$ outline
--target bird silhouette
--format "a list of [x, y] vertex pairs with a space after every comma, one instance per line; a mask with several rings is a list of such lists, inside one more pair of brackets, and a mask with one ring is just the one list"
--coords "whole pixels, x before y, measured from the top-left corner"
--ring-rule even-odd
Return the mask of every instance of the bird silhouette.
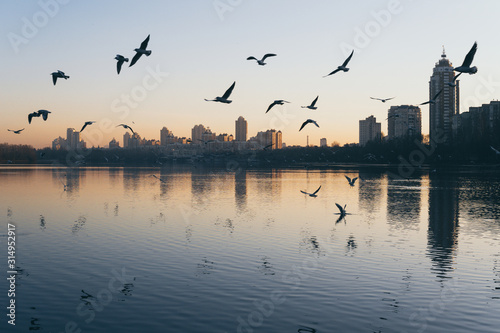
[[124, 62], [128, 62], [130, 60], [119, 54], [117, 54], [114, 59], [118, 60], [117, 61], [117, 74], [120, 74], [121, 69]]
[[340, 71], [346, 72], [349, 71], [349, 68], [346, 67], [351, 59], [353, 55], [354, 51], [354, 49], [349, 56], [347, 58], [342, 65], [338, 66], [337, 69], [336, 69], [327, 75], [323, 76], [326, 77], [332, 75]]
[[228, 99], [232, 92], [235, 86], [235, 82], [233, 82], [233, 83], [226, 91], [223, 95], [222, 97], [216, 97], [215, 99], [211, 100], [205, 99], [205, 101], [212, 101], [219, 102], [227, 104], [231, 103], [232, 101]]
[[152, 52], [151, 50], [146, 50], [150, 39], [150, 35], [148, 35], [146, 39], [142, 42], [139, 48], [134, 49], [134, 50], [136, 53], [132, 59], [130, 64], [129, 67], [133, 66], [139, 59], [144, 53], [146, 56], [150, 56]]
[[315, 105], [319, 97], [318, 95], [312, 102], [309, 106], [300, 106], [303, 108], [307, 108], [312, 110], [316, 110], [318, 108]]
[[474, 58], [475, 54], [477, 50], [477, 42], [475, 42], [470, 50], [467, 54], [461, 66], [454, 68], [454, 70], [463, 73], [475, 74], [478, 70], [476, 66], [470, 67]]
[[320, 127], [317, 123], [317, 122], [311, 119], [307, 119], [301, 126], [299, 130], [300, 132], [307, 124], [311, 123], [315, 124], [318, 128]]
[[56, 85], [57, 79], [58, 78], [63, 78], [67, 80], [70, 77], [66, 75], [65, 74], [65, 73], [59, 70], [56, 72], [51, 73], [53, 82], [53, 85]]
[[253, 56], [248, 57], [247, 60], [253, 60], [257, 61], [258, 65], [259, 65], [263, 66], [267, 64], [264, 62], [266, 58], [276, 56], [276, 54], [270, 53], [266, 54], [260, 60], [256, 58]]

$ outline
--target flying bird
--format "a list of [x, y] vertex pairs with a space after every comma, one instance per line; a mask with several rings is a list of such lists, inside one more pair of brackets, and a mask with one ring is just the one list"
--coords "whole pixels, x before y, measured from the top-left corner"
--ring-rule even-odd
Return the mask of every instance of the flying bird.
[[382, 99], [380, 98], [369, 97], [372, 99], [382, 101], [384, 103], [389, 100], [393, 99], [396, 97]]
[[226, 91], [222, 97], [216, 97], [215, 99], [211, 100], [205, 99], [205, 101], [212, 101], [219, 102], [227, 104], [231, 103], [232, 101], [228, 99], [232, 92], [235, 86], [235, 82], [233, 82], [233, 83]]
[[457, 84], [455, 83], [456, 79], [463, 73], [458, 73], [460, 74], [455, 75], [452, 80], [451, 82], [447, 82], [446, 84], [451, 87], [456, 87]]
[[135, 133], [131, 127], [125, 124], [120, 124], [115, 127], [117, 127], [121, 126], [126, 129], [129, 129], [134, 135]]
[[130, 60], [119, 54], [117, 54], [114, 59], [117, 60], [117, 73], [119, 74], [121, 70], [121, 68], [124, 62], [128, 62]]
[[263, 66], [267, 64], [264, 62], [266, 58], [276, 56], [276, 54], [270, 53], [266, 54], [260, 60], [256, 58], [253, 56], [248, 57], [247, 60], [253, 60], [257, 61], [258, 65], [259, 65]]
[[435, 104], [436, 102], [437, 97], [440, 95], [444, 88], [443, 88], [430, 100], [425, 102], [420, 104], [420, 105], [431, 104]]
[[33, 112], [29, 114], [28, 115], [28, 120], [29, 124], [30, 124], [33, 117], [38, 117], [42, 116], [43, 120], [46, 121], [48, 117], [48, 114], [52, 112], [45, 110], [40, 110]]
[[65, 75], [65, 73], [59, 70], [56, 72], [51, 73], [54, 86], [55, 84], [56, 86], [57, 78], [63, 78], [67, 80], [69, 77], [70, 76]]
[[130, 64], [129, 67], [133, 66], [139, 59], [144, 53], [146, 56], [150, 56], [152, 51], [150, 50], [146, 50], [150, 37], [150, 35], [148, 35], [146, 39], [142, 42], [139, 48], [134, 49], [134, 50], [136, 53], [132, 59]]
[[20, 134], [20, 132], [24, 130], [24, 128], [19, 130], [14, 130], [8, 129], [8, 131], [10, 131], [16, 134]]
[[317, 194], [320, 189], [321, 189], [321, 184], [318, 189], [312, 193], [308, 193], [304, 191], [300, 190], [301, 193], [308, 195], [311, 197], [317, 197]]
[[343, 216], [348, 215], [349, 215], [346, 211], [346, 209], [345, 211], [346, 205], [343, 206], [345, 207], [343, 207], [337, 203], [336, 204], [336, 205], [340, 212], [339, 213], [335, 213], [335, 214]]
[[312, 102], [309, 106], [300, 106], [303, 108], [307, 108], [312, 110], [316, 110], [318, 108], [316, 107], [315, 106], [315, 105], [319, 97], [318, 95]]
[[290, 102], [283, 100], [275, 100], [274, 102], [270, 104], [266, 112], [267, 114], [273, 106], [278, 105], [283, 105], [285, 103], [290, 103]]
[[166, 182], [166, 181], [160, 178], [153, 174], [151, 176], [159, 180], [164, 183]]
[[347, 58], [342, 65], [337, 67], [337, 69], [336, 69], [327, 75], [323, 76], [326, 77], [332, 75], [340, 71], [344, 71], [345, 72], [349, 71], [349, 68], [346, 67], [351, 59], [353, 55], [354, 51], [354, 49], [349, 56]]
[[345, 176], [345, 177], [349, 183], [349, 184], [351, 187], [355, 186], [355, 183], [358, 178], [359, 177], [356, 177], [352, 179], [346, 175]]
[[463, 73], [475, 74], [477, 72], [477, 68], [476, 66], [470, 67], [474, 58], [475, 54], [477, 50], [477, 42], [475, 42], [470, 50], [466, 56], [461, 66], [454, 68], [454, 70]]
[[93, 124], [94, 123], [96, 122], [94, 121], [86, 121], [80, 131], [81, 132], [89, 125]]
[[311, 123], [315, 124], [318, 128], [320, 127], [317, 123], [317, 122], [311, 119], [307, 119], [301, 126], [299, 130], [300, 132], [307, 124]]

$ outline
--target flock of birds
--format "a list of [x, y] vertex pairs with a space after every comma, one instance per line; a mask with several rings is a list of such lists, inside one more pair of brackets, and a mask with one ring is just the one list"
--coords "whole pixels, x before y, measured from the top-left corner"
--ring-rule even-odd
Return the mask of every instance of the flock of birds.
[[[339, 203], [335, 203], [338, 209], [339, 209], [339, 213], [335, 213], [336, 215], [340, 215], [336, 222], [337, 223], [338, 223], [343, 220], [344, 220], [345, 223], [345, 217], [346, 215], [350, 215], [350, 213], [347, 213], [346, 208], [347, 204], [346, 204], [342, 207]], [[317, 194], [320, 190], [322, 186], [320, 185], [314, 192], [310, 193], [306, 192], [307, 191], [300, 190], [300, 192], [311, 197], [316, 198]], [[347, 179], [348, 183], [351, 187], [355, 187], [355, 183], [358, 178], [359, 177], [352, 178], [352, 180], [349, 176], [345, 175], [346, 180]]]
[[[459, 72], [448, 85], [452, 87], [456, 86], [455, 80], [463, 73], [475, 74], [478, 71], [476, 66], [471, 67], [474, 56], [477, 50], [477, 42], [475, 42], [465, 58], [461, 66], [454, 68], [455, 71]], [[149, 34], [139, 47], [134, 49], [135, 53], [130, 63], [129, 67], [133, 66], [143, 55], [150, 56], [152, 51], [147, 49], [150, 38]], [[235, 80], [230, 87], [226, 90], [222, 96], [218, 96], [213, 99], [206, 99], [204, 101], [217, 102], [225, 104], [229, 104], [233, 101], [229, 99], [236, 85]], [[350, 68], [347, 67], [354, 54], [354, 49], [343, 63], [324, 77], [330, 76], [340, 72], [348, 72]], [[31, 124], [32, 118], [41, 116], [45, 122], [48, 118], [50, 111], [46, 110], [39, 110], [28, 114], [28, 123]], [[278, 54], [271, 53], [267, 53], [260, 59], [253, 56], [248, 57], [247, 60], [256, 61], [258, 65], [262, 66], [266, 65], [266, 60], [271, 57], [276, 57]], [[117, 60], [116, 67], [117, 73], [120, 74], [124, 62], [128, 62], [129, 59], [118, 53], [114, 59]], [[51, 73], [54, 86], [58, 78], [69, 79], [69, 76], [59, 69], [58, 71]], [[299, 128], [299, 132], [309, 124], [313, 124], [317, 127], [320, 127], [317, 121], [309, 118], [304, 121]], [[276, 105], [281, 105], [291, 102], [284, 100], [274, 100], [268, 107], [265, 113], [267, 113]], [[443, 89], [442, 89], [429, 100], [418, 105], [435, 104]], [[316, 104], [320, 96], [317, 96], [309, 105], [301, 107], [310, 110], [317, 110]], [[396, 97], [386, 98], [382, 98], [370, 97], [371, 99], [380, 101], [384, 103]], [[122, 127], [129, 130], [134, 134], [136, 134], [128, 124], [120, 124], [115, 127]], [[86, 121], [82, 127], [80, 133], [88, 126], [92, 125], [96, 121]], [[15, 134], [20, 134], [26, 128], [15, 130], [7, 129]], [[393, 115], [390, 117], [398, 117], [398, 115]]]

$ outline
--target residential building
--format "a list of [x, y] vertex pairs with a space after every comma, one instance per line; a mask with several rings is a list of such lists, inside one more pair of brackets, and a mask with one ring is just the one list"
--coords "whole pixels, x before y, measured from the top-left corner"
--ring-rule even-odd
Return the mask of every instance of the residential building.
[[359, 145], [363, 146], [370, 141], [381, 141], [381, 123], [376, 123], [376, 119], [373, 115], [368, 117], [364, 120], [359, 120]]

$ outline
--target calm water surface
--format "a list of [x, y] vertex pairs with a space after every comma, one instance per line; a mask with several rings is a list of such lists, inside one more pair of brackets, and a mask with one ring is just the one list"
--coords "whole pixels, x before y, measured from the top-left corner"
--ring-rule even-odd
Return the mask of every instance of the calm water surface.
[[[47, 332], [169, 332], [500, 332], [500, 173], [470, 172], [436, 172], [405, 180], [390, 179], [387, 174], [340, 170], [260, 170], [229, 172], [224, 170], [197, 168], [22, 168], [0, 167], [0, 217], [1, 271], [7, 276], [7, 223], [16, 225], [16, 264], [18, 273], [16, 291], [16, 327], [7, 325], [6, 312], [8, 283], [2, 278], [0, 296], [2, 312], [1, 332], [38, 330]], [[350, 215], [339, 222], [335, 202], [346, 206]], [[348, 185], [344, 174], [362, 179], [353, 188]], [[299, 191], [312, 192], [322, 185], [315, 199]]]

